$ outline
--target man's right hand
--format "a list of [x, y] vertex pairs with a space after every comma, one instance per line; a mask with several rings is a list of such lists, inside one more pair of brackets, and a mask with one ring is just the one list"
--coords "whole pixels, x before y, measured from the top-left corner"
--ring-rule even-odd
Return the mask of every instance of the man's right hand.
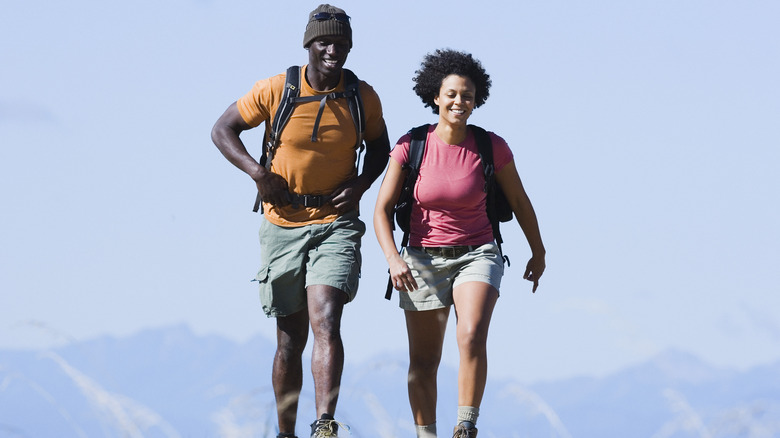
[[284, 206], [290, 203], [288, 196], [288, 185], [286, 180], [279, 175], [268, 170], [263, 167], [259, 167], [259, 169], [252, 175], [252, 179], [256, 182], [257, 189], [263, 201], [276, 206]]

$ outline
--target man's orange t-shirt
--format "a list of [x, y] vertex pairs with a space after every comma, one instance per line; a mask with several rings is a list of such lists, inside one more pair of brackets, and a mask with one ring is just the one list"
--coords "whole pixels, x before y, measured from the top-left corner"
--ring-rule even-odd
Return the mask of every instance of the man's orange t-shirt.
[[[316, 142], [310, 141], [320, 103], [316, 101], [297, 104], [287, 125], [282, 131], [280, 142], [271, 164], [271, 171], [280, 175], [286, 180], [292, 193], [312, 195], [329, 195], [340, 186], [357, 175], [355, 164], [357, 157], [357, 134], [346, 98], [328, 99], [320, 121]], [[239, 99], [237, 103], [239, 113], [246, 123], [255, 128], [265, 121], [267, 130], [284, 93], [285, 73], [257, 81], [251, 91]], [[264, 203], [265, 217], [273, 224], [286, 227], [333, 222], [340, 215], [332, 205], [326, 204], [319, 208], [294, 207], [290, 205], [279, 207]], [[366, 129], [364, 137], [367, 141], [375, 140], [381, 136], [385, 128], [379, 97], [371, 86], [360, 80], [360, 92], [366, 120]], [[344, 73], [336, 89], [319, 92], [313, 89], [306, 81], [306, 65], [301, 70], [301, 96], [325, 95], [334, 92], [344, 91]]]
[[[340, 186], [356, 176], [357, 133], [349, 110], [347, 98], [327, 99], [321, 119], [315, 142], [310, 141], [319, 106], [319, 101], [301, 103], [297, 104], [288, 123], [281, 133], [280, 142], [272, 162], [271, 171], [280, 175], [287, 181], [290, 191], [297, 194], [320, 195], [329, 195]], [[285, 73], [256, 82], [252, 90], [237, 101], [237, 107], [244, 121], [255, 128], [265, 121], [267, 130], [282, 98], [285, 82]], [[319, 208], [311, 208], [287, 206], [279, 207], [264, 203], [265, 216], [271, 223], [281, 226], [297, 226], [334, 221], [339, 215], [332, 205], [326, 204]], [[360, 92], [366, 120], [365, 141], [372, 141], [380, 137], [385, 129], [380, 100], [373, 88], [364, 81], [360, 81]], [[336, 89], [319, 92], [311, 88], [305, 79], [306, 69], [305, 65], [301, 70], [300, 96], [326, 95], [332, 92], [344, 91], [344, 74]]]

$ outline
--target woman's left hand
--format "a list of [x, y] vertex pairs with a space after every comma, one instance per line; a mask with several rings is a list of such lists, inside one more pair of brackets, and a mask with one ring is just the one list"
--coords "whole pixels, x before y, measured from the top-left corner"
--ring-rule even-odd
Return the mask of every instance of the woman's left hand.
[[522, 278], [533, 282], [533, 286], [532, 291], [534, 294], [538, 286], [539, 279], [543, 274], [546, 267], [545, 260], [544, 256], [532, 256], [532, 258], [528, 261], [525, 272]]

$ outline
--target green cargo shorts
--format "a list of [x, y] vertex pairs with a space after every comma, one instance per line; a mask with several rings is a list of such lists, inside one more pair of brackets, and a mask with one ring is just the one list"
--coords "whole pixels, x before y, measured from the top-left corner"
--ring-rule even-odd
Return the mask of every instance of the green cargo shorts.
[[341, 216], [331, 223], [306, 225], [299, 227], [282, 227], [263, 221], [259, 233], [261, 249], [261, 267], [256, 277], [259, 284], [259, 293], [264, 312], [269, 317], [281, 317], [293, 314], [307, 307], [306, 287], [313, 285], [326, 285], [339, 289], [348, 295], [347, 303], [356, 296], [360, 276], [361, 260], [360, 248], [361, 240], [366, 230], [365, 224], [359, 219], [357, 210]]

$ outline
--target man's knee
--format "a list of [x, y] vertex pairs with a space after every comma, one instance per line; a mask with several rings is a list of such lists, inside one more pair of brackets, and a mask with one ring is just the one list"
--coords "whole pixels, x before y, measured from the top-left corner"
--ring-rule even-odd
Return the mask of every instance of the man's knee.
[[276, 353], [277, 357], [285, 361], [300, 358], [302, 355], [306, 345], [306, 341], [293, 341], [289, 340], [287, 341], [278, 343]]
[[308, 318], [305, 311], [302, 311], [293, 315], [277, 318], [277, 355], [282, 355], [285, 357], [291, 357], [300, 356], [305, 348], [308, 337]]
[[341, 341], [340, 328], [340, 316], [328, 315], [316, 320], [312, 320], [312, 331], [316, 342], [324, 342], [329, 344], [336, 343]]
[[340, 325], [344, 307], [348, 298], [345, 292], [333, 287], [321, 285], [309, 287], [307, 291], [309, 298], [309, 317], [312, 330], [316, 337], [322, 337], [336, 339], [340, 337]]

